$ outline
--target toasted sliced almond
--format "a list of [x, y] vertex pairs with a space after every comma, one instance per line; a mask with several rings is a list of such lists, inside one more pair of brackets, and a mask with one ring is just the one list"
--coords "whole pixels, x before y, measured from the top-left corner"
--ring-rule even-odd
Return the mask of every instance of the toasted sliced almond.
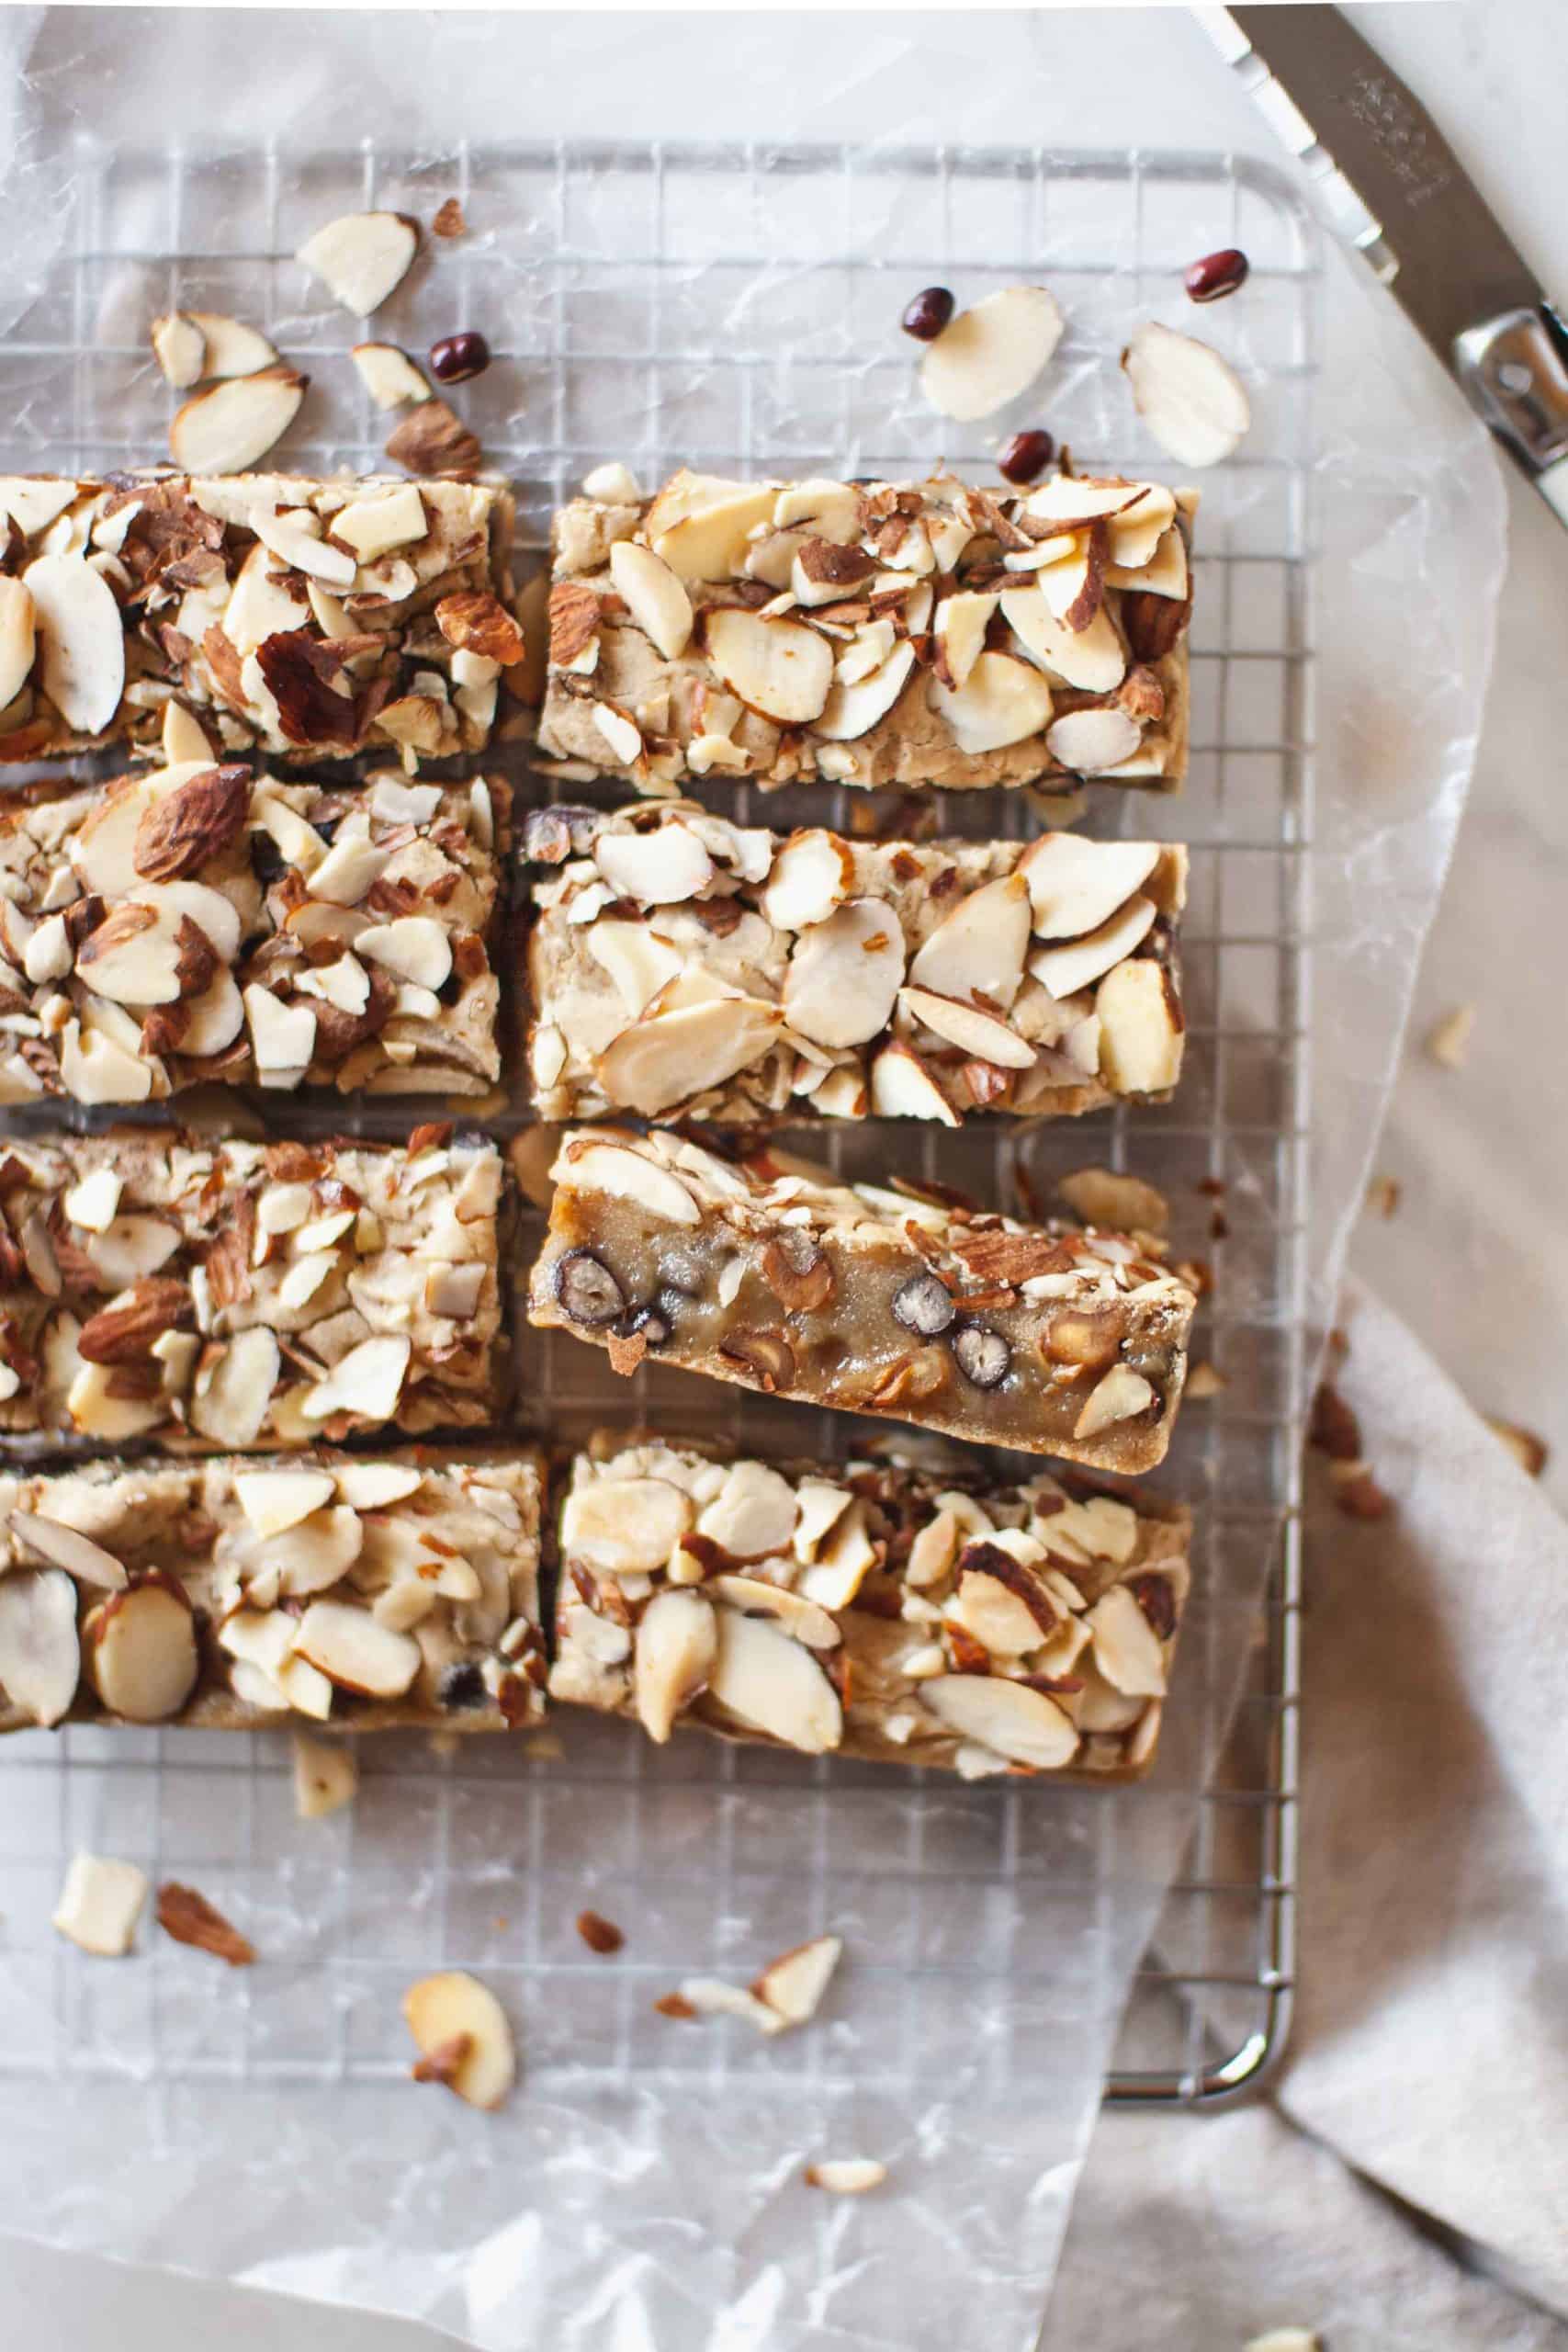
[[878, 668], [859, 680], [834, 683], [815, 728], [815, 733], [825, 742], [843, 742], [861, 739], [893, 710], [914, 668], [915, 650], [911, 643], [900, 643]]
[[680, 1713], [706, 1685], [717, 1651], [717, 1625], [712, 1603], [701, 1593], [690, 1588], [668, 1587], [654, 1594], [637, 1623], [635, 1648], [634, 1693], [638, 1718], [649, 1736], [660, 1744], [668, 1741]]
[[699, 896], [712, 880], [716, 870], [710, 854], [692, 828], [674, 819], [648, 832], [601, 832], [593, 844], [594, 862], [617, 896], [647, 905], [677, 903]]
[[1059, 1001], [1097, 980], [1131, 955], [1151, 929], [1156, 918], [1154, 904], [1140, 893], [1095, 931], [1078, 938], [1037, 950], [1029, 959], [1029, 972]]
[[299, 250], [296, 258], [325, 284], [335, 299], [362, 318], [370, 315], [395, 290], [413, 261], [419, 240], [418, 223], [406, 216], [385, 210], [344, 215], [318, 230]]
[[1095, 1660], [1100, 1671], [1114, 1689], [1127, 1696], [1163, 1697], [1168, 1685], [1162, 1645], [1133, 1592], [1124, 1585], [1112, 1585], [1091, 1607], [1086, 1620], [1093, 1634]]
[[1078, 939], [1099, 929], [1143, 887], [1153, 873], [1163, 852], [1156, 842], [1098, 842], [1066, 832], [1046, 832], [1027, 846], [1014, 870], [1025, 879], [1031, 899], [1033, 933], [1044, 940]]
[[920, 1684], [920, 1700], [946, 1725], [1010, 1761], [1038, 1770], [1057, 1770], [1071, 1762], [1078, 1747], [1078, 1734], [1070, 1717], [1053, 1698], [1021, 1682], [992, 1675], [945, 1675], [930, 1678]]
[[194, 1690], [201, 1663], [191, 1604], [169, 1580], [152, 1577], [128, 1589], [114, 1593], [89, 1613], [81, 1630], [85, 1669], [101, 1702], [112, 1713], [130, 1722], [150, 1724], [167, 1720], [179, 1713]]
[[861, 493], [851, 484], [830, 479], [812, 478], [787, 486], [777, 493], [772, 518], [774, 527], [781, 530], [798, 526], [806, 526], [809, 534], [835, 544], [847, 545], [861, 535]]
[[829, 640], [815, 629], [786, 620], [765, 620], [747, 610], [724, 607], [707, 613], [705, 627], [706, 650], [713, 666], [742, 704], [781, 725], [804, 726], [821, 717], [833, 686], [833, 650]]
[[267, 338], [253, 327], [228, 315], [194, 311], [186, 316], [203, 337], [204, 352], [199, 376], [219, 379], [239, 379], [254, 374], [277, 362], [278, 355]]
[[908, 1117], [928, 1119], [951, 1127], [958, 1127], [963, 1122], [920, 1057], [902, 1040], [892, 1040], [876, 1053], [870, 1065], [869, 1076], [871, 1110], [877, 1117]]
[[[1172, 526], [1164, 531], [1147, 560], [1136, 568], [1117, 560], [1108, 563], [1105, 575], [1106, 585], [1184, 601], [1190, 593], [1190, 571], [1185, 541], [1179, 530]], [[1113, 534], [1112, 548], [1114, 555], [1118, 543]]]
[[963, 686], [954, 692], [934, 681], [931, 690], [933, 706], [945, 718], [961, 751], [969, 756], [1005, 748], [1040, 732], [1051, 717], [1051, 692], [1043, 677], [1032, 666], [1003, 653], [983, 652], [976, 660]]
[[1139, 722], [1116, 707], [1107, 706], [1066, 712], [1055, 720], [1046, 733], [1046, 748], [1062, 765], [1080, 775], [1100, 774], [1115, 767], [1136, 752], [1143, 737]]
[[887, 2166], [878, 2160], [866, 2158], [823, 2159], [807, 2167], [804, 2177], [807, 2185], [838, 2194], [863, 2194], [879, 2188], [887, 2178]]
[[396, 345], [369, 341], [354, 347], [350, 355], [371, 400], [379, 410], [388, 411], [405, 404], [420, 402], [431, 397], [430, 387], [421, 372]]
[[1051, 358], [1066, 324], [1056, 300], [1043, 288], [1021, 286], [1002, 289], [956, 315], [931, 345], [921, 364], [921, 387], [933, 406], [949, 418], [966, 423], [991, 414], [1029, 388]]
[[56, 1567], [39, 1571], [15, 1570], [0, 1579], [0, 1684], [12, 1704], [44, 1727], [52, 1726], [68, 1714], [81, 1678], [76, 1587], [70, 1574]]
[[1109, 613], [1102, 606], [1084, 630], [1072, 631], [1052, 610], [1038, 586], [1004, 591], [1000, 607], [1024, 652], [1050, 674], [1082, 691], [1110, 692], [1122, 683], [1127, 665], [1125, 649]]
[[1035, 1049], [1003, 1020], [979, 1007], [923, 989], [907, 986], [899, 990], [899, 1001], [904, 1010], [923, 1026], [972, 1057], [1004, 1069], [1029, 1069], [1035, 1060]]
[[1159, 446], [1182, 464], [1206, 468], [1230, 456], [1244, 438], [1252, 419], [1246, 390], [1232, 366], [1206, 343], [1151, 322], [1135, 330], [1121, 357], [1136, 409]]
[[965, 999], [978, 994], [1002, 1012], [1010, 1007], [1021, 983], [1032, 918], [1027, 880], [1015, 871], [966, 894], [931, 933], [909, 964], [909, 981], [946, 996]]
[[610, 572], [615, 588], [624, 599], [632, 618], [666, 661], [675, 662], [683, 653], [691, 637], [694, 618], [691, 599], [682, 580], [661, 557], [634, 540], [615, 541], [610, 549]]
[[848, 896], [854, 885], [854, 858], [847, 843], [837, 835], [820, 828], [794, 833], [779, 847], [759, 902], [762, 914], [778, 930], [798, 931], [825, 921]]
[[750, 1989], [794, 2027], [807, 2022], [816, 2014], [843, 1953], [842, 1939], [835, 1935], [821, 1935], [780, 1955], [764, 1968]]
[[166, 381], [175, 389], [186, 390], [199, 381], [205, 370], [206, 344], [202, 330], [186, 314], [175, 312], [154, 318], [149, 334], [154, 356]]
[[782, 992], [783, 1010], [789, 1027], [817, 1046], [832, 1050], [865, 1043], [886, 1025], [905, 976], [905, 946], [897, 913], [885, 900], [852, 899], [839, 907], [826, 921], [802, 928], [793, 948]]
[[29, 600], [38, 651], [38, 684], [69, 727], [85, 735], [100, 732], [109, 725], [118, 708], [125, 681], [124, 629], [118, 603], [105, 579], [78, 552], [40, 556], [28, 566], [21, 583]]
[[75, 480], [46, 477], [0, 476], [0, 509], [11, 516], [26, 537], [37, 537], [75, 503], [79, 493]]
[[85, 1952], [100, 1957], [122, 1957], [130, 1952], [148, 1890], [148, 1880], [136, 1865], [82, 1852], [72, 1860], [51, 1924]]
[[641, 1575], [661, 1568], [694, 1522], [694, 1509], [691, 1497], [669, 1479], [650, 1478], [592, 1479], [573, 1487], [562, 1511], [560, 1536], [563, 1555], [596, 1572], [616, 1575]]
[[299, 1619], [294, 1643], [296, 1651], [336, 1686], [361, 1696], [381, 1699], [398, 1698], [409, 1689], [420, 1668], [422, 1655], [417, 1642], [378, 1623], [365, 1608], [340, 1601], [313, 1600]]
[[411, 2032], [431, 2070], [426, 2078], [438, 2080], [471, 2106], [490, 2111], [501, 2107], [513, 2085], [516, 2074], [515, 2046], [510, 2024], [496, 1996], [476, 1978], [464, 1972], [450, 1972], [425, 1977], [407, 1989], [402, 2008]]
[[170, 424], [170, 449], [176, 466], [192, 475], [223, 475], [241, 472], [255, 464], [287, 431], [301, 405], [308, 379], [281, 363], [257, 373], [214, 384], [183, 404]]
[[357, 1764], [351, 1746], [322, 1740], [297, 1730], [292, 1738], [293, 1781], [296, 1815], [301, 1820], [324, 1817], [352, 1803], [358, 1792]]
[[1095, 1001], [1101, 1025], [1100, 1065], [1106, 1080], [1119, 1093], [1162, 1092], [1176, 1085], [1182, 1063], [1183, 1032], [1167, 974], [1159, 965], [1148, 958], [1134, 958], [1116, 965], [1100, 984]]
[[599, 1192], [635, 1202], [660, 1222], [694, 1227], [702, 1220], [694, 1193], [673, 1173], [658, 1166], [653, 1160], [626, 1146], [593, 1143], [574, 1160], [557, 1164], [556, 1182], [570, 1182], [577, 1190]]
[[1111, 1426], [1145, 1411], [1156, 1400], [1156, 1392], [1148, 1381], [1127, 1365], [1117, 1363], [1107, 1372], [1087, 1397], [1075, 1424], [1074, 1436], [1079, 1439], [1094, 1437]]
[[681, 472], [657, 496], [645, 518], [644, 530], [654, 552], [684, 582], [723, 581], [739, 573], [748, 551], [750, 533], [757, 525], [770, 523], [777, 492], [772, 484], [755, 485]]
[[764, 1622], [725, 1609], [718, 1613], [716, 1650], [707, 1686], [712, 1698], [740, 1721], [803, 1753], [820, 1754], [837, 1747], [842, 1736], [842, 1708], [837, 1692], [810, 1650]]
[[984, 648], [987, 629], [999, 601], [998, 594], [962, 591], [941, 599], [935, 609], [935, 633], [943, 651], [947, 672], [953, 688], [963, 688]]
[[57, 1520], [22, 1510], [13, 1510], [8, 1522], [12, 1534], [40, 1557], [65, 1570], [77, 1582], [116, 1592], [125, 1588], [130, 1580], [120, 1561], [85, 1534]]
[[768, 1054], [778, 1044], [785, 1017], [779, 1008], [761, 999], [728, 997], [638, 1020], [615, 1038], [596, 1061], [595, 1071], [609, 1100], [650, 1118], [724, 1083]]

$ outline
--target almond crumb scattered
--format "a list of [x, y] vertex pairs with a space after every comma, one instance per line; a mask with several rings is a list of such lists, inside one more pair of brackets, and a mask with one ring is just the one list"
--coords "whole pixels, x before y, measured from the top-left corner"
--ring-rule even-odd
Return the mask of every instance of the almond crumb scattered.
[[1446, 1069], [1458, 1071], [1464, 1064], [1476, 1018], [1474, 1005], [1465, 1004], [1453, 1009], [1434, 1024], [1426, 1038], [1426, 1050], [1429, 1057]]
[[1374, 1178], [1369, 1187], [1366, 1204], [1370, 1210], [1386, 1219], [1391, 1218], [1397, 1213], [1402, 1198], [1402, 1186], [1398, 1180], [1387, 1175], [1381, 1175]]
[[1227, 1379], [1211, 1361], [1203, 1359], [1192, 1364], [1189, 1373], [1185, 1392], [1188, 1399], [1201, 1401], [1219, 1394], [1229, 1385]]
[[887, 2177], [887, 2166], [878, 2160], [864, 2158], [849, 2158], [825, 2161], [807, 2166], [804, 2176], [807, 2185], [839, 2194], [863, 2194], [882, 2185]]
[[159, 1925], [175, 1940], [212, 1954], [235, 1968], [253, 1964], [256, 1957], [254, 1946], [199, 1892], [177, 1883], [168, 1882], [158, 1887], [155, 1913]]
[[668, 2018], [682, 2020], [694, 2019], [698, 2013], [694, 2004], [679, 1993], [671, 1993], [657, 1998], [653, 2005], [657, 2012]]
[[1285, 2326], [1269, 2331], [1248, 2341], [1244, 2352], [1323, 2352], [1323, 2340], [1315, 2331], [1293, 2326]]
[[1550, 1458], [1550, 1449], [1539, 1435], [1518, 1424], [1494, 1416], [1486, 1416], [1487, 1425], [1507, 1448], [1528, 1476], [1533, 1478], [1540, 1476]]
[[448, 197], [439, 207], [432, 221], [432, 233], [439, 239], [452, 240], [466, 234], [468, 226], [461, 203], [456, 197]]
[[597, 1954], [610, 1955], [621, 1950], [626, 1940], [624, 1931], [615, 1924], [592, 1909], [586, 1909], [579, 1914], [575, 1923], [578, 1933], [585, 1944]]

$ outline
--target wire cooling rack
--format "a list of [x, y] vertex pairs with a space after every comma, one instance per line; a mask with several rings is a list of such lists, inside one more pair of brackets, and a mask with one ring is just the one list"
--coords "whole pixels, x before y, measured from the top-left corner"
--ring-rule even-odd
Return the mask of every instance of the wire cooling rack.
[[[648, 484], [683, 462], [712, 471], [901, 474], [938, 458], [984, 468], [1014, 423], [1046, 421], [1084, 467], [1169, 469], [1137, 428], [1114, 359], [1129, 327], [1169, 301], [1175, 273], [1196, 254], [1236, 243], [1253, 262], [1247, 300], [1204, 318], [1255, 377], [1255, 427], [1244, 450], [1203, 487], [1190, 780], [1181, 797], [1094, 794], [1089, 830], [1186, 838], [1196, 852], [1185, 942], [1190, 1054], [1177, 1102], [1012, 1136], [881, 1129], [835, 1136], [830, 1156], [853, 1174], [915, 1165], [1006, 1205], [1089, 1160], [1136, 1169], [1171, 1196], [1174, 1248], [1214, 1271], [1193, 1347], [1226, 1385], [1186, 1409], [1160, 1486], [1198, 1510], [1197, 1584], [1157, 1779], [1138, 1819], [1193, 1833], [1138, 1980], [1109, 2095], [1172, 2105], [1212, 2102], [1258, 2080], [1286, 2030], [1292, 1973], [1300, 1560], [1298, 1439], [1305, 1381], [1307, 906], [1311, 857], [1309, 469], [1320, 290], [1314, 232], [1291, 191], [1263, 166], [1211, 156], [628, 145], [469, 149], [422, 163], [368, 143], [346, 153], [82, 151], [70, 249], [0, 355], [7, 465], [34, 471], [141, 463], [163, 448], [173, 398], [147, 358], [146, 322], [164, 308], [226, 311], [260, 324], [313, 381], [298, 425], [268, 462], [301, 469], [376, 466], [386, 432], [346, 356], [367, 333], [419, 352], [436, 334], [482, 325], [496, 363], [456, 400], [518, 493], [522, 568], [541, 561], [550, 511], [592, 464], [623, 456]], [[611, 2081], [672, 2060], [647, 2040], [648, 1998], [684, 1967], [726, 1966], [726, 1934], [765, 1919], [783, 1872], [775, 1949], [851, 1911], [891, 1938], [891, 1991], [952, 1965], [930, 1942], [930, 1889], [966, 1876], [977, 1905], [1049, 1875], [1053, 1899], [1100, 1917], [1157, 1846], [1127, 1836], [1127, 1797], [991, 1785], [964, 1791], [692, 1742], [654, 1752], [623, 1725], [569, 1724], [563, 1757], [389, 1741], [367, 1755], [359, 1804], [301, 1848], [280, 1738], [76, 1729], [8, 1741], [0, 1766], [6, 1909], [38, 1997], [28, 2037], [0, 2036], [0, 2073], [366, 2080], [402, 2071], [407, 2058], [386, 1987], [421, 1963], [474, 1964], [570, 2023], [570, 2047], [530, 2030], [530, 2064]], [[86, 1969], [42, 1927], [63, 1857], [84, 1843], [197, 1882], [288, 1950], [293, 1993], [169, 1985], [162, 1939], [136, 1974]], [[923, 407], [895, 320], [911, 291], [938, 280], [969, 300], [1020, 278], [1051, 283], [1070, 316], [1044, 415], [955, 429]], [[561, 1334], [521, 1335], [521, 1391], [561, 1434], [629, 1418], [842, 1454], [844, 1423], [646, 1368], [630, 1390]], [[469, 219], [364, 330], [306, 283], [293, 250], [334, 212], [378, 204], [428, 218], [454, 194]], [[607, 1871], [616, 1910], [656, 1909], [666, 1949], [629, 1953], [614, 1989], [560, 1925], [588, 1893], [573, 1848]], [[823, 821], [822, 797], [740, 793], [749, 821]], [[1026, 795], [1004, 811], [950, 800], [946, 830], [1030, 829]], [[775, 1797], [789, 1839], [759, 1874], [745, 1844]], [[988, 1987], [1005, 2007], [1026, 1980], [1024, 1954], [989, 1953]], [[869, 1837], [884, 1848], [874, 1888], [849, 1858]], [[1240, 1674], [1239, 1734], [1220, 1770], [1221, 1731]], [[520, 1867], [515, 1905], [498, 1882], [498, 1851]], [[380, 1110], [358, 1123], [384, 1133], [404, 1114]]]

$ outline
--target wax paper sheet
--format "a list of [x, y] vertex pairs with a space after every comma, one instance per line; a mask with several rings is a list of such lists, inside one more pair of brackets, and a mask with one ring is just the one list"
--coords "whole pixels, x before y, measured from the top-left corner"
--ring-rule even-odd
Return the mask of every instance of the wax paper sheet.
[[[558, 1724], [558, 1748], [377, 1747], [352, 1814], [296, 1823], [283, 1740], [85, 1731], [11, 1742], [0, 1762], [0, 2176], [8, 2223], [68, 2245], [425, 2318], [482, 2346], [806, 2347], [1031, 2340], [1128, 1984], [1181, 1853], [1248, 1647], [1306, 1384], [1469, 774], [1500, 560], [1500, 502], [1486, 445], [1371, 291], [1328, 260], [1284, 181], [1226, 155], [1134, 153], [1067, 18], [1019, 28], [1005, 77], [981, 33], [936, 46], [880, 21], [836, 20], [829, 62], [795, 19], [288, 16], [73, 11], [6, 20], [0, 392], [7, 467], [156, 454], [171, 402], [141, 348], [147, 316], [172, 298], [256, 319], [315, 379], [285, 460], [365, 463], [376, 446], [344, 354], [356, 331], [286, 257], [320, 220], [367, 198], [421, 214], [461, 190], [474, 232], [396, 298], [377, 330], [416, 349], [456, 324], [482, 324], [502, 360], [461, 397], [538, 539], [549, 503], [599, 457], [795, 469], [985, 461], [1021, 413], [957, 434], [922, 409], [892, 319], [930, 266], [973, 297], [1006, 269], [1055, 285], [1072, 322], [1049, 386], [1050, 421], [1087, 459], [1164, 467], [1131, 416], [1115, 356], [1138, 318], [1200, 325], [1247, 374], [1257, 422], [1245, 452], [1205, 481], [1192, 781], [1182, 797], [1095, 810], [1091, 822], [1192, 840], [1191, 1060], [1179, 1107], [1010, 1146], [898, 1136], [898, 1154], [985, 1193], [1111, 1154], [1168, 1186], [1179, 1243], [1215, 1260], [1207, 1341], [1230, 1385], [1213, 1407], [1190, 1407], [1162, 1484], [1201, 1511], [1201, 1580], [1158, 1775], [1135, 1792], [948, 1786], [682, 1742], [655, 1753], [620, 1725]], [[241, 1975], [146, 1931], [134, 1960], [87, 1962], [47, 1927], [63, 1859], [82, 1846], [189, 1881], [246, 1927], [261, 1960]], [[440, 1964], [475, 1967], [507, 2001], [523, 2049], [520, 2093], [493, 2119], [409, 2085], [398, 2002], [411, 1979]], [[739, 2019], [674, 2025], [652, 2003], [688, 1972], [746, 1979], [772, 1954], [827, 1928], [846, 1938], [845, 1969], [811, 2028], [763, 2042]], [[607, 1408], [708, 1428], [731, 1409], [671, 1373], [615, 1401], [587, 1353], [564, 1342], [525, 1357], [533, 1401], [567, 1430]], [[1255, 255], [1247, 297], [1193, 319], [1176, 279], [1193, 253], [1235, 241]], [[803, 2186], [807, 2161], [850, 2153], [888, 2164], [885, 2190], [841, 2201]], [[801, 1450], [836, 1436], [781, 1407], [744, 1425]], [[614, 1962], [588, 1953], [571, 1923], [590, 1905], [627, 1932]], [[868, 1172], [887, 1147], [873, 1134], [847, 1151]]]

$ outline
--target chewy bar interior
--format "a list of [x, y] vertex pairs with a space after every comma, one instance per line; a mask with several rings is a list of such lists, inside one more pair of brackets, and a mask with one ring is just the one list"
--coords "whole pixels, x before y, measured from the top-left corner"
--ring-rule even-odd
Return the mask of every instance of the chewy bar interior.
[[641, 1136], [613, 1128], [569, 1132], [552, 1170], [556, 1185], [546, 1243], [531, 1276], [530, 1319], [606, 1346], [615, 1370], [629, 1374], [650, 1352], [684, 1368], [818, 1406], [892, 1417], [972, 1441], [1059, 1455], [1111, 1471], [1142, 1473], [1164, 1458], [1181, 1391], [1195, 1295], [1159, 1262], [1153, 1238], [1023, 1224], [907, 1191], [840, 1183], [825, 1170], [766, 1148], [733, 1163], [665, 1131]]
[[62, 1096], [87, 1105], [156, 1102], [201, 1080], [422, 1094], [482, 1094], [499, 1075], [498, 982], [489, 956], [509, 837], [510, 789], [504, 783], [412, 784], [395, 772], [341, 787], [279, 780], [244, 766], [196, 760], [96, 786], [20, 796], [0, 813], [0, 1103]]
[[511, 495], [498, 483], [389, 479], [317, 481], [280, 474], [193, 477], [153, 472], [87, 480], [0, 476], [0, 507], [8, 526], [0, 548], [0, 763], [39, 759], [103, 742], [128, 742], [174, 759], [260, 751], [275, 758], [321, 762], [367, 752], [399, 754], [408, 763], [483, 750], [493, 733], [501, 674], [523, 654], [505, 569], [513, 524]]
[[96, 1719], [250, 1730], [294, 1714], [352, 1730], [409, 1724], [485, 1731], [527, 1724], [541, 1714], [546, 1668], [539, 1620], [538, 1566], [543, 1467], [539, 1455], [412, 1452], [356, 1458], [325, 1452], [280, 1465], [220, 1459], [199, 1464], [99, 1463], [65, 1476], [0, 1476], [0, 1730]]
[[1010, 1770], [1134, 1778], [1149, 1767], [1188, 1585], [1189, 1514], [1144, 1496], [1110, 1498], [1045, 1475], [1014, 1485], [966, 1472], [950, 1477], [890, 1461], [829, 1465], [728, 1458], [679, 1442], [633, 1442], [604, 1432], [575, 1464], [562, 1514], [553, 1697], [636, 1718], [660, 1742], [682, 1724], [805, 1752], [951, 1769], [970, 1779]]
[[1055, 476], [1030, 492], [984, 492], [946, 474], [916, 483], [745, 482], [679, 471], [649, 503], [574, 500], [556, 516], [547, 686], [539, 748], [658, 792], [692, 776], [964, 789], [1072, 775], [1169, 789], [1184, 775], [1188, 740], [1189, 539], [1197, 494], [1145, 481]]
[[304, 1445], [378, 1431], [473, 1428], [494, 1419], [499, 1376], [498, 1220], [502, 1167], [495, 1147], [438, 1127], [416, 1132], [407, 1148], [333, 1142], [217, 1142], [150, 1127], [90, 1138], [7, 1139], [0, 1155], [0, 1430], [65, 1431], [108, 1445], [145, 1440], [226, 1449]]
[[1031, 842], [855, 842], [819, 829], [777, 837], [677, 804], [608, 814], [547, 808], [525, 820], [524, 843], [543, 865], [529, 948], [531, 1070], [537, 1110], [551, 1122], [623, 1112], [734, 1123], [820, 1117], [909, 1116], [954, 1126], [976, 1114], [1060, 1114], [1088, 1112], [1119, 1098], [1166, 1099], [1179, 1077], [1184, 1026], [1175, 936], [1187, 885], [1183, 848], [1048, 832]]

